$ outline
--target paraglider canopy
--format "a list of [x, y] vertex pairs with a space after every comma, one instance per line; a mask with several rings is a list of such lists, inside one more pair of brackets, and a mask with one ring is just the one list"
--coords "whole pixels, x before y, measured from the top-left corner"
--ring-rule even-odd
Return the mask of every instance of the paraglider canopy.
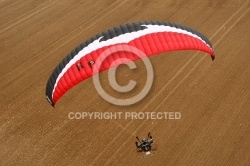
[[124, 45], [136, 48], [143, 52], [146, 56], [150, 56], [169, 51], [184, 50], [196, 50], [205, 52], [209, 54], [214, 61], [215, 57], [214, 50], [210, 41], [203, 35], [199, 32], [193, 29], [176, 23], [155, 21], [147, 21], [143, 22], [138, 22], [122, 25], [108, 30], [98, 34], [77, 47], [62, 60], [52, 73], [47, 83], [46, 92], [46, 97], [48, 101], [52, 106], [73, 86], [97, 73], [130, 61], [122, 58], [119, 63], [112, 63], [112, 61], [120, 57], [124, 57], [133, 61], [140, 59], [140, 57], [132, 55], [124, 51], [117, 54], [108, 55], [107, 60], [103, 61], [102, 65], [97, 72], [93, 72], [93, 68], [96, 64], [96, 61], [103, 52], [111, 47]]

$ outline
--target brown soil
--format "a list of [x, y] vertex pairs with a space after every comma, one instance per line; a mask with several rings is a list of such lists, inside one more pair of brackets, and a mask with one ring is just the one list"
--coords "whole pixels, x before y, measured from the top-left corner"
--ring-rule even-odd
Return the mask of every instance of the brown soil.
[[[249, 1], [233, 0], [222, 0], [218, 1], [210, 0], [197, 1], [171, 0], [136, 0], [132, 1], [124, 0], [106, 0], [100, 1], [84, 0], [42, 0], [38, 1], [30, 0], [23, 1], [7, 0], [0, 0], [0, 50], [1, 54], [0, 67], [1, 110], [0, 133], [0, 165], [146, 165], [246, 165], [250, 165], [250, 127], [249, 123], [250, 115], [250, 55], [250, 27]], [[217, 56], [215, 61], [211, 62], [210, 57], [201, 52], [189, 51], [172, 52], [152, 57], [150, 59], [154, 68], [155, 79], [150, 93], [140, 103], [127, 107], [123, 107], [112, 105], [101, 98], [96, 91], [91, 79], [85, 81], [75, 87], [60, 99], [55, 108], [51, 107], [45, 99], [45, 89], [48, 78], [55, 67], [70, 51], [82, 42], [102, 31], [121, 24], [142, 20], [160, 20], [180, 23], [198, 30], [207, 36], [213, 43]], [[150, 111], [161, 112], [181, 112], [181, 120], [127, 120], [123, 119], [103, 120], [71, 120], [67, 117], [69, 112], [85, 112], [83, 111], [136, 112], [146, 112]], [[134, 143], [136, 134], [141, 137], [146, 135], [150, 130], [158, 146], [154, 156], [144, 159], [141, 153], [136, 152]], [[123, 71], [128, 77], [119, 77], [121, 83], [126, 83], [130, 75], [140, 83], [145, 76], [140, 69], [136, 75], [125, 67]], [[103, 72], [103, 81], [109, 81]], [[138, 61], [136, 65], [143, 67], [142, 63]]]

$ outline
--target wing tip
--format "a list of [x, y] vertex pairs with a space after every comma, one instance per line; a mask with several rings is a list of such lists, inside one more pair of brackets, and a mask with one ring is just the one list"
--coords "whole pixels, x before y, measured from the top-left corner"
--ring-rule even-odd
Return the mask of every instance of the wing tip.
[[212, 61], [216, 60], [215, 59], [215, 55], [214, 54], [212, 55], [211, 56]]
[[51, 101], [49, 97], [46, 95], [46, 98], [48, 102], [49, 102], [51, 106], [55, 108], [55, 103]]

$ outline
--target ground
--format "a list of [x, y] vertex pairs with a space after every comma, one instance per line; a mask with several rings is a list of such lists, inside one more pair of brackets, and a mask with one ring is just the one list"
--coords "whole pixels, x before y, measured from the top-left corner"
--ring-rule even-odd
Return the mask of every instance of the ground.
[[[194, 0], [189, 1], [181, 0], [115, 0], [94, 1], [90, 0], [42, 0], [38, 1], [32, 0], [21, 1], [9, 0], [0, 0], [0, 51], [1, 55], [0, 66], [1, 111], [0, 132], [0, 165], [145, 165], [250, 165], [250, 127], [249, 123], [250, 115], [250, 58], [249, 54], [250, 32], [250, 5], [249, 0], [244, 1], [238, 0], [204, 0], [200, 1]], [[118, 25], [143, 20], [158, 20], [175, 22], [197, 29], [210, 39], [215, 49], [216, 58], [213, 62], [205, 53], [193, 51], [183, 51], [161, 54], [150, 58], [154, 71], [155, 78], [149, 94], [141, 101], [133, 105], [125, 107], [113, 105], [102, 99], [96, 91], [91, 78], [86, 80], [72, 89], [59, 100], [55, 108], [51, 107], [45, 98], [45, 91], [47, 80], [57, 64], [74, 48], [81, 43], [100, 32]], [[69, 112], [98, 112], [119, 112], [177, 112], [181, 113], [181, 119], [141, 120], [119, 119], [105, 120], [77, 119], [72, 120], [68, 118]], [[158, 146], [155, 155], [145, 159], [136, 151], [134, 143], [136, 134], [140, 137], [146, 136], [150, 130]], [[125, 85], [132, 76], [141, 85], [145, 77], [142, 70], [143, 64], [137, 60], [138, 70], [132, 71], [125, 66], [119, 67], [118, 82]], [[107, 71], [101, 74], [105, 86], [109, 90], [108, 86]]]

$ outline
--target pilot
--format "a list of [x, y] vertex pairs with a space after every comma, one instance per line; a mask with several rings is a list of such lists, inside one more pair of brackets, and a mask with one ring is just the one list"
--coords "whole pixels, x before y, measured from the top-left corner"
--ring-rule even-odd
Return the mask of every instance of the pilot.
[[151, 139], [147, 140], [146, 138], [143, 138], [140, 144], [138, 146], [138, 142], [136, 140], [136, 147], [142, 149], [144, 151], [150, 151], [151, 149], [151, 144], [153, 143], [153, 139], [151, 135], [150, 134], [149, 132], [149, 138]]

